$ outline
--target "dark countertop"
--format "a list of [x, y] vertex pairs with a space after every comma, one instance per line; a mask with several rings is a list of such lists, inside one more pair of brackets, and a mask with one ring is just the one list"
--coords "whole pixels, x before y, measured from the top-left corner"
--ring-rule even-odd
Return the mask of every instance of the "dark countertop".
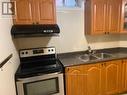
[[97, 53], [102, 52], [112, 54], [113, 56], [109, 58], [102, 59], [92, 60], [85, 62], [79, 59], [81, 58], [78, 58], [82, 55], [88, 53], [86, 51], [74, 52], [70, 53], [58, 54], [58, 58], [59, 58], [64, 67], [74, 66], [79, 65], [91, 64], [100, 62], [104, 62], [114, 60], [123, 59], [127, 58], [127, 48], [121, 48], [123, 47], [119, 48], [114, 48], [104, 49], [96, 50]]

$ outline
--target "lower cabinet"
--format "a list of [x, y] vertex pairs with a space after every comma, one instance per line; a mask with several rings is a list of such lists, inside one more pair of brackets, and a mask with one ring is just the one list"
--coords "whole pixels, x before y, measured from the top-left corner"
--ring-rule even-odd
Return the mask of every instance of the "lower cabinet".
[[122, 72], [121, 75], [121, 79], [120, 92], [127, 92], [127, 60], [123, 60], [122, 63], [121, 68]]
[[85, 76], [83, 72], [84, 72], [83, 69], [84, 71], [83, 66], [73, 66], [75, 67], [70, 67], [65, 69], [66, 74], [65, 72], [66, 80], [66, 95], [85, 95], [85, 88], [84, 87], [85, 83], [83, 82], [85, 82], [84, 77]]
[[84, 65], [74, 66], [65, 68], [65, 73], [66, 89], [66, 95], [110, 95], [115, 94], [120, 92], [119, 88], [121, 84], [121, 74], [122, 70], [121, 65], [122, 61], [120, 60], [115, 60], [117, 61], [112, 61], [100, 63]]
[[85, 65], [84, 68], [84, 72], [86, 76], [84, 76], [85, 82], [84, 87], [85, 85], [85, 89], [86, 91], [84, 95], [103, 95], [101, 94], [102, 92], [101, 93], [102, 88], [101, 83], [102, 85], [102, 80], [101, 75], [102, 77], [102, 72], [100, 64], [92, 64], [90, 65]]
[[123, 77], [124, 77], [125, 83], [124, 82], [125, 86], [125, 90], [123, 91], [127, 91], [127, 60], [124, 60], [123, 63], [125, 66], [124, 67], [125, 69]]
[[121, 72], [121, 66], [120, 66], [122, 62], [123, 61], [118, 60], [116, 61], [112, 61], [104, 63], [105, 65], [105, 69], [103, 73], [104, 74], [103, 79], [104, 77], [105, 89], [104, 87], [105, 92], [104, 90], [105, 94], [106, 95], [111, 95], [117, 93], [119, 93], [119, 87], [121, 79], [120, 81], [121, 76], [120, 78]]

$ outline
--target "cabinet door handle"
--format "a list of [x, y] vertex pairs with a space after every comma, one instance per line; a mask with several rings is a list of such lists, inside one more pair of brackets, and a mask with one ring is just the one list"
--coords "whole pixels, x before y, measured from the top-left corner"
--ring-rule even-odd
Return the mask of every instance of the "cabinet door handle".
[[39, 24], [39, 22], [36, 22], [36, 24]]
[[105, 64], [107, 63], [105, 63], [101, 64], [102, 67], [107, 65]]
[[121, 61], [122, 63], [123, 65], [123, 60]]
[[106, 67], [106, 63], [104, 63], [105, 68]]

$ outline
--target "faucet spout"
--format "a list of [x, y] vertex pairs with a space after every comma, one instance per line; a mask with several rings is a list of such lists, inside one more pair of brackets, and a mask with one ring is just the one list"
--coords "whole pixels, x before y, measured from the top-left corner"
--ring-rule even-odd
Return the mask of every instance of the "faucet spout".
[[97, 51], [92, 50], [90, 46], [88, 46], [88, 54], [91, 55], [95, 53]]

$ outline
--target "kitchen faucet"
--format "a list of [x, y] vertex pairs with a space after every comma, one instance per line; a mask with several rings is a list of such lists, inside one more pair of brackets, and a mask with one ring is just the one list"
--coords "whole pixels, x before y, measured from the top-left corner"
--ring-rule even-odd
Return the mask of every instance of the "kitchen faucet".
[[91, 55], [95, 53], [96, 51], [91, 49], [90, 45], [89, 47], [88, 45], [88, 50], [87, 50], [89, 55]]

